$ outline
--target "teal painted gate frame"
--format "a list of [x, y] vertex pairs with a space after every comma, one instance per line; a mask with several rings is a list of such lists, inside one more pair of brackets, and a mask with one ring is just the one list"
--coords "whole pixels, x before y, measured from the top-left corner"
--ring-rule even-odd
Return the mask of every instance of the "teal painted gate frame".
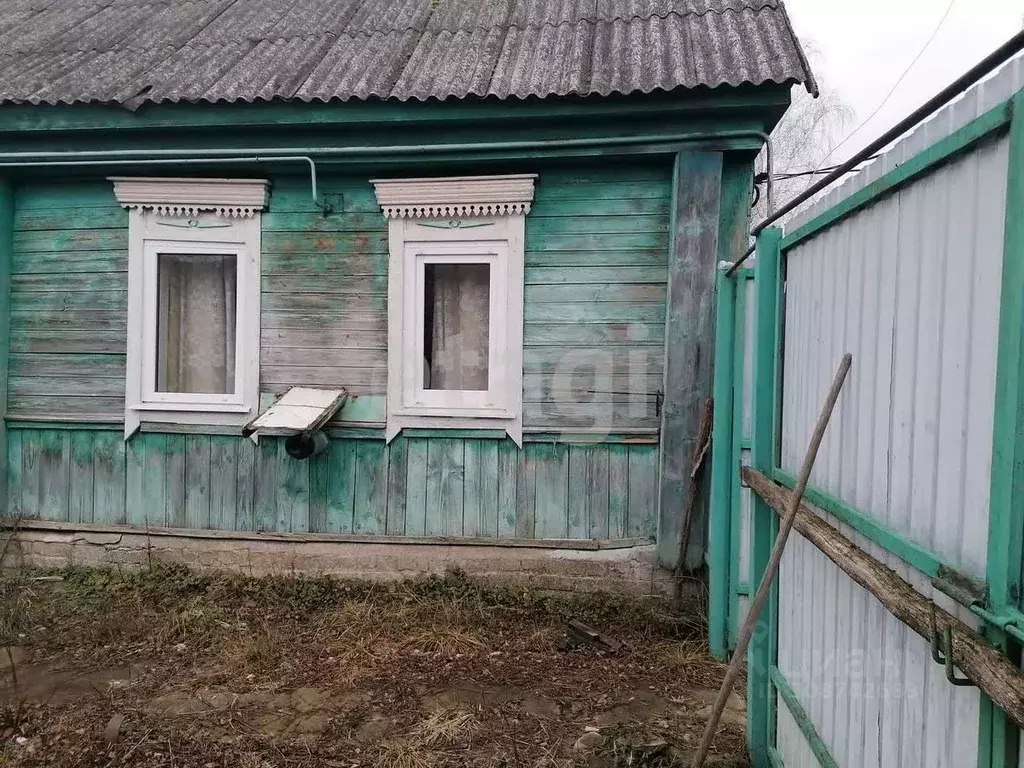
[[[727, 657], [735, 644], [740, 598], [761, 580], [778, 527], [776, 515], [758, 498], [751, 499], [749, 582], [739, 581], [741, 448], [750, 445], [750, 464], [786, 487], [794, 487], [796, 478], [780, 468], [778, 459], [785, 275], [787, 251], [882, 197], [900, 189], [994, 136], [1009, 135], [1009, 160], [997, 366], [985, 605], [959, 600], [981, 619], [982, 633], [1018, 665], [1024, 636], [1024, 586], [1021, 574], [1024, 563], [1024, 91], [936, 143], [785, 237], [779, 229], [767, 229], [758, 237], [755, 269], [739, 269], [729, 276], [722, 267], [717, 278], [715, 398], [708, 560], [710, 598], [708, 613], [710, 651], [719, 658]], [[777, 667], [777, 586], [758, 624], [748, 651], [748, 743], [754, 767], [784, 765], [775, 745], [776, 713], [780, 699], [798, 725], [821, 766], [837, 765], [806, 711]], [[933, 552], [824, 491], [809, 486], [805, 498], [916, 569], [940, 582], [958, 570]], [[978, 768], [1017, 768], [1021, 734], [1003, 711], [982, 695], [978, 733]], [[744, 366], [745, 281], [754, 278], [752, 371]], [[750, 378], [753, 382], [751, 435], [743, 435], [743, 382]]]

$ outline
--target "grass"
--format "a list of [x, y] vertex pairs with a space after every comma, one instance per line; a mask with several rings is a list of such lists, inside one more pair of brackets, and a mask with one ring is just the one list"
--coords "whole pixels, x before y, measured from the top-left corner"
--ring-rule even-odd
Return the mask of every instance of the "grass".
[[[651, 744], [659, 744], [658, 761], [671, 758], [703, 727], [687, 709], [691, 686], [716, 687], [724, 668], [705, 654], [698, 616], [667, 613], [662, 602], [602, 595], [574, 596], [482, 587], [458, 575], [385, 585], [311, 577], [246, 577], [236, 574], [195, 573], [179, 567], [157, 567], [143, 572], [79, 570], [0, 573], [0, 642], [22, 648], [27, 660], [18, 669], [28, 690], [52, 679], [93, 675], [102, 680], [132, 671], [128, 680], [45, 701], [19, 695], [0, 677], [0, 694], [9, 700], [0, 722], [0, 764], [28, 768], [80, 766], [328, 766], [405, 768], [503, 765], [512, 768], [540, 765], [633, 765]], [[563, 625], [571, 617], [620, 639], [624, 650], [614, 655], [563, 646]], [[573, 751], [574, 742], [599, 718], [630, 723], [630, 731], [602, 730], [604, 750], [588, 757]], [[120, 741], [108, 745], [101, 735], [115, 713], [126, 715]], [[720, 754], [742, 754], [741, 729], [718, 740]]]

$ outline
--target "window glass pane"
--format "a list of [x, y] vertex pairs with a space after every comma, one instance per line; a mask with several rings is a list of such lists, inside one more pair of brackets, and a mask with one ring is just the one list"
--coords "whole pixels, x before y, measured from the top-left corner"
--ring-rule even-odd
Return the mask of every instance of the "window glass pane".
[[236, 304], [237, 261], [235, 255], [215, 254], [162, 254], [158, 255], [158, 279], [156, 391], [175, 393], [232, 394], [235, 390]]
[[425, 348], [424, 388], [434, 390], [485, 391], [489, 389], [489, 332], [490, 266], [486, 264], [426, 264], [425, 269]]

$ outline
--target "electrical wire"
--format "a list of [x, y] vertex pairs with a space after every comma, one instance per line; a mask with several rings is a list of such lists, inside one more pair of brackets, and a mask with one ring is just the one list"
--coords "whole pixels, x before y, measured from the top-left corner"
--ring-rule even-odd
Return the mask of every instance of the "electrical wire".
[[844, 138], [840, 143], [833, 147], [822, 161], [822, 164], [869, 123], [882, 109], [888, 102], [905, 79], [934, 41], [947, 20], [957, 0], [951, 0], [935, 28], [921, 49], [900, 76], [884, 98], [869, 116], [853, 131]]

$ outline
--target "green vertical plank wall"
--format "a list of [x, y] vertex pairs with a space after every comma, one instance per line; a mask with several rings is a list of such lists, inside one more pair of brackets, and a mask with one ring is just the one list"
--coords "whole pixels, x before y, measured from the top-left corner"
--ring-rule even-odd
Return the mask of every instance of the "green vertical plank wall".
[[[63, 521], [220, 529], [510, 537], [605, 538], [655, 535], [657, 527], [658, 431], [663, 373], [672, 167], [667, 158], [580, 165], [550, 163], [519, 170], [540, 174], [526, 232], [524, 330], [524, 423], [527, 431], [543, 431], [548, 442], [529, 442], [522, 451], [508, 440], [403, 437], [388, 447], [379, 439], [335, 439], [328, 454], [309, 463], [289, 460], [276, 440], [253, 443], [228, 436], [139, 433], [125, 444], [117, 427], [123, 416], [126, 333], [128, 214], [116, 203], [110, 182], [102, 178], [76, 181], [30, 180], [14, 188], [10, 213], [10, 331], [7, 409], [15, 427], [6, 450], [10, 508], [25, 515]], [[378, 427], [385, 417], [387, 309], [387, 228], [367, 177], [321, 174], [321, 189], [339, 203], [328, 218], [314, 209], [305, 177], [273, 175], [269, 210], [262, 215], [261, 390], [276, 393], [295, 385], [344, 386], [362, 399], [359, 420]]]
[[[256, 450], [248, 439], [217, 435], [173, 435], [140, 432], [125, 446], [121, 432], [102, 429], [17, 429], [8, 442], [8, 485], [14, 509], [27, 517], [66, 522], [291, 532], [561, 538], [651, 537], [656, 529], [654, 503], [658, 448], [656, 444], [578, 446], [561, 443], [527, 443], [521, 451], [508, 439], [403, 438], [389, 446], [376, 439], [333, 439], [326, 454], [303, 463], [286, 456], [281, 439], [264, 439]], [[512, 499], [530, 512], [524, 517], [514, 517]], [[515, 462], [510, 468], [502, 462], [505, 456]]]

